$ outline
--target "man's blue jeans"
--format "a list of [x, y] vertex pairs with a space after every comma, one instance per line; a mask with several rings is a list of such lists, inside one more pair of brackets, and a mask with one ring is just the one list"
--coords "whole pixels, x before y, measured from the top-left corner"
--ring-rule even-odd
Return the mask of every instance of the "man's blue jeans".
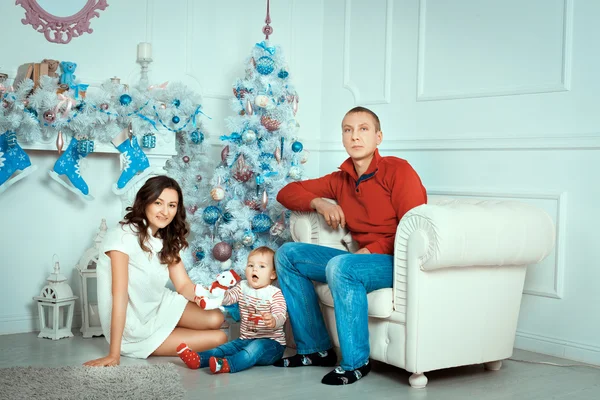
[[276, 361], [282, 358], [286, 347], [272, 339], [237, 339], [210, 350], [196, 353], [200, 356], [200, 367], [204, 368], [209, 366], [209, 358], [212, 356], [219, 358], [227, 358], [231, 373], [242, 371], [256, 365], [271, 365]]
[[368, 361], [370, 350], [369, 342], [367, 293], [382, 288], [391, 288], [393, 281], [393, 259], [392, 255], [372, 254], [352, 254], [344, 251], [317, 245], [302, 243], [286, 243], [276, 251], [276, 268], [280, 287], [286, 301], [298, 354], [307, 354], [327, 350], [332, 347], [320, 309], [318, 300], [312, 281], [327, 283], [333, 296], [336, 325], [342, 356], [341, 367], [346, 371], [357, 369]]

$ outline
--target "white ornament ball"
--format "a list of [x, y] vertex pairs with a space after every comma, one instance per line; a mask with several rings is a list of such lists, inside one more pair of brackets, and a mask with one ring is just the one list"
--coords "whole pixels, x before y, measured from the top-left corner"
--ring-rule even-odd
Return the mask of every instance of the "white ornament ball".
[[264, 108], [266, 108], [270, 102], [270, 100], [268, 96], [264, 95], [259, 95], [255, 97], [254, 101], [255, 105]]
[[309, 152], [305, 150], [300, 155], [300, 163], [303, 164], [304, 164], [308, 161], [309, 157]]
[[288, 173], [291, 178], [295, 180], [299, 180], [301, 178], [302, 174], [302, 172], [300, 168], [296, 166], [292, 166], [289, 171]]
[[246, 130], [242, 135], [242, 141], [247, 144], [255, 141], [257, 136], [255, 131], [251, 130]]
[[213, 188], [210, 193], [213, 200], [218, 201], [222, 201], [225, 196], [225, 191], [222, 187], [218, 186], [218, 187]]
[[232, 263], [231, 259], [226, 260], [228, 261], [221, 262], [221, 267], [220, 265], [221, 270], [227, 270], [231, 268]]

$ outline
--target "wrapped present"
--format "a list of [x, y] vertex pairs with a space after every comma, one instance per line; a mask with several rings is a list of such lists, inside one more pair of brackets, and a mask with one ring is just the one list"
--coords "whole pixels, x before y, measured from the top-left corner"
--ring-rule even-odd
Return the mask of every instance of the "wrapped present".
[[85, 156], [94, 151], [94, 140], [84, 139], [79, 141], [77, 145], [77, 149], [78, 153], [85, 157]]
[[156, 147], [156, 137], [154, 134], [148, 133], [143, 136], [142, 141], [142, 147], [147, 148], [151, 149]]

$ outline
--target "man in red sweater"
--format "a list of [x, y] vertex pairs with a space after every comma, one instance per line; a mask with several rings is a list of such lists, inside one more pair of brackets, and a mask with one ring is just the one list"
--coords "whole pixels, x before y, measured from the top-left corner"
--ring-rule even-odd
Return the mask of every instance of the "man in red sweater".
[[[279, 192], [276, 200], [292, 211], [318, 211], [332, 229], [347, 227], [359, 247], [358, 251], [352, 253], [327, 247], [303, 243], [286, 243], [276, 252], [276, 262], [281, 289], [286, 301], [297, 348], [297, 354], [279, 361], [274, 365], [283, 367], [314, 366], [335, 366], [338, 361], [326, 329], [312, 281], [328, 283], [333, 298], [337, 332], [342, 356], [341, 365], [323, 377], [322, 383], [330, 385], [352, 384], [370, 372], [367, 293], [382, 288], [391, 288], [393, 283], [393, 254], [396, 229], [402, 216], [411, 209], [427, 202], [427, 195], [419, 177], [407, 161], [394, 157], [381, 157], [377, 149], [383, 138], [378, 115], [363, 107], [355, 107], [346, 114], [342, 122], [342, 142], [350, 157], [340, 166], [340, 170], [318, 179], [290, 183]], [[333, 204], [324, 199], [334, 199], [338, 204]]]

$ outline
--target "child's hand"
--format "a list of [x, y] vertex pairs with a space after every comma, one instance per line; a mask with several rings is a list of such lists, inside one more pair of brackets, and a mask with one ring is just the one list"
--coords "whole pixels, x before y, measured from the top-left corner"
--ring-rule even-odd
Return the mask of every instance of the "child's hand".
[[263, 321], [265, 325], [266, 326], [270, 328], [275, 328], [276, 326], [276, 320], [272, 314], [268, 312], [263, 312], [261, 313], [262, 315]]

